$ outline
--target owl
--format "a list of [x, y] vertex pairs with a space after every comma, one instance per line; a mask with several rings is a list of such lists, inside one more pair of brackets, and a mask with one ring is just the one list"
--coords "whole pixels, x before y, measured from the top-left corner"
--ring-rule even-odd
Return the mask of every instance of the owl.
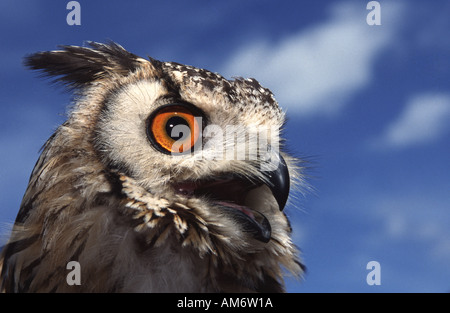
[[[74, 95], [68, 118], [47, 141], [33, 170], [10, 237], [0, 256], [0, 287], [3, 292], [285, 292], [284, 277], [289, 272], [300, 278], [305, 270], [291, 237], [291, 226], [283, 210], [292, 187], [302, 183], [302, 168], [299, 161], [285, 153], [281, 134], [285, 121], [285, 115], [269, 90], [263, 87], [254, 79], [235, 78], [230, 80], [207, 70], [181, 64], [141, 58], [114, 42], [102, 43], [89, 42], [87, 46], [61, 46], [61, 50], [36, 53], [25, 57], [25, 65], [65, 85]], [[71, 262], [78, 264], [78, 283], [70, 283], [68, 278]]]

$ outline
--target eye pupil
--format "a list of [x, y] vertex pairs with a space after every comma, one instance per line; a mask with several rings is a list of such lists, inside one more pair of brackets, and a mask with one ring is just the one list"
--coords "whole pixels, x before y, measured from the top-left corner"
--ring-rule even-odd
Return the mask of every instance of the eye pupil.
[[179, 116], [174, 116], [170, 118], [169, 118], [166, 124], [166, 125], [165, 129], [168, 136], [174, 140], [177, 140], [183, 137], [184, 134], [182, 132], [174, 131], [175, 126], [182, 125], [189, 127], [189, 123], [183, 118]]

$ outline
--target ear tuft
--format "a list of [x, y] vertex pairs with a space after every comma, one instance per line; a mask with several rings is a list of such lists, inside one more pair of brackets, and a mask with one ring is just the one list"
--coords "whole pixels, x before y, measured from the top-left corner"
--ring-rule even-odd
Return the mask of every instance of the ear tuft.
[[82, 88], [97, 80], [103, 79], [115, 74], [125, 75], [137, 69], [141, 63], [138, 59], [142, 60], [137, 56], [129, 52], [117, 43], [111, 42], [105, 44], [93, 42], [87, 42], [90, 47], [70, 46], [59, 46], [63, 50], [40, 52], [25, 57], [24, 63], [29, 69], [42, 71], [44, 76], [55, 77], [55, 82], [62, 83], [72, 89]]

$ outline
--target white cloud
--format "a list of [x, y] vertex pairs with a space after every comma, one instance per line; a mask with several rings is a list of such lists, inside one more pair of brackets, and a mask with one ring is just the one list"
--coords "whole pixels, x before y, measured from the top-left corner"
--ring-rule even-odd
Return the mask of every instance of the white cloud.
[[315, 114], [326, 114], [338, 112], [346, 103], [353, 94], [369, 84], [373, 75], [373, 66], [377, 56], [395, 40], [396, 25], [399, 20], [401, 6], [388, 3], [383, 5], [382, 26], [368, 26], [365, 19], [368, 12], [364, 6], [357, 2], [343, 2], [332, 7], [331, 15], [329, 19], [310, 28], [284, 38], [275, 44], [267, 39], [262, 39], [250, 42], [238, 50], [225, 65], [223, 71], [228, 76], [236, 75], [254, 77], [273, 91], [280, 104], [291, 113], [307, 116]]
[[443, 94], [426, 93], [413, 96], [408, 102], [405, 108], [398, 118], [392, 124], [388, 126], [379, 142], [384, 147], [395, 147], [400, 148], [427, 143], [437, 139], [445, 134], [450, 128], [450, 94]]
[[[373, 216], [381, 219], [381, 232], [376, 233], [377, 240], [384, 242], [395, 242], [400, 243], [411, 242], [425, 246], [424, 252], [435, 261], [446, 263], [450, 262], [450, 232], [447, 221], [448, 210], [447, 199], [439, 194], [430, 194], [424, 191], [425, 195], [414, 196], [386, 195], [373, 203], [373, 209], [369, 211], [372, 212]], [[418, 250], [422, 248], [417, 247]]]

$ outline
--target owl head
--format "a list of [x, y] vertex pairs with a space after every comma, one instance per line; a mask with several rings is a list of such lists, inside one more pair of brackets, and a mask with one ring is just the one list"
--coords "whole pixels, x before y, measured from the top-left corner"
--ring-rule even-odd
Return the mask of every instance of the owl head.
[[[88, 257], [79, 252], [80, 248], [103, 251], [103, 257], [121, 253], [124, 237], [138, 251], [142, 262], [150, 264], [162, 258], [163, 252], [155, 256], [156, 251], [165, 251], [170, 247], [171, 255], [181, 254], [192, 263], [207, 264], [208, 285], [215, 291], [282, 291], [284, 267], [295, 274], [302, 273], [297, 251], [290, 238], [291, 228], [283, 210], [288, 199], [290, 187], [301, 179], [296, 160], [283, 152], [281, 132], [286, 119], [271, 92], [253, 79], [237, 78], [230, 80], [210, 71], [176, 63], [138, 57], [115, 43], [102, 44], [90, 42], [88, 47], [62, 46], [61, 50], [37, 53], [26, 57], [26, 65], [51, 77], [75, 91], [74, 103], [67, 120], [48, 141], [34, 170], [16, 222], [43, 235], [39, 243], [45, 251], [65, 240], [70, 243], [66, 258], [75, 257], [88, 262]], [[130, 265], [138, 254], [128, 251], [121, 261]], [[80, 228], [90, 237], [81, 243]]]

